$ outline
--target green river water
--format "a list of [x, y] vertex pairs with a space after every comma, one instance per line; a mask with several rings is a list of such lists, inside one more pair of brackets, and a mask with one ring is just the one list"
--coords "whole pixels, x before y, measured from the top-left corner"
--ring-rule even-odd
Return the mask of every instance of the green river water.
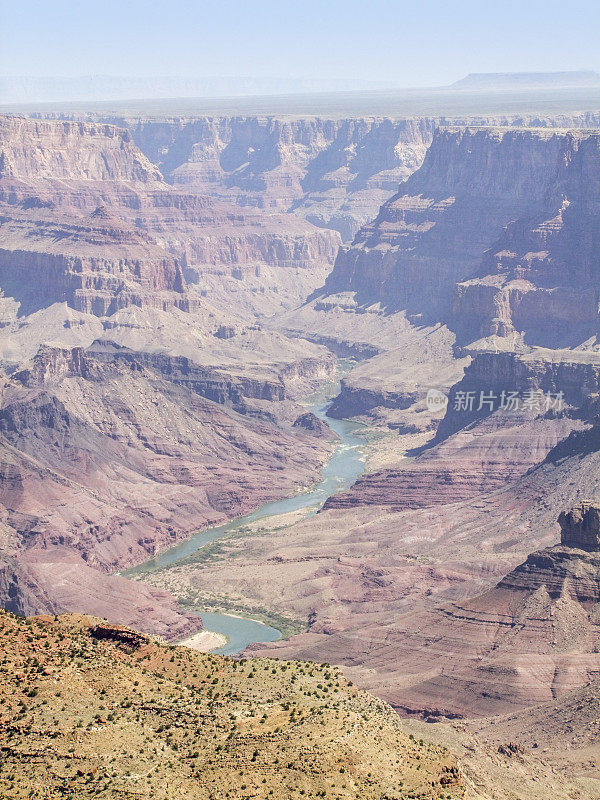
[[[251, 513], [228, 522], [199, 532], [186, 541], [162, 553], [145, 563], [129, 570], [123, 574], [130, 577], [140, 577], [146, 572], [171, 566], [196, 552], [206, 545], [241, 529], [250, 523], [298, 510], [307, 509], [307, 515], [315, 514], [332, 494], [350, 487], [364, 471], [364, 427], [357, 423], [327, 417], [326, 413], [333, 399], [339, 392], [339, 380], [326, 385], [318, 392], [303, 401], [302, 405], [326, 422], [339, 437], [337, 447], [323, 469], [320, 482], [311, 490], [285, 499], [268, 503]], [[228, 639], [227, 645], [213, 652], [230, 655], [237, 654], [251, 643], [275, 641], [282, 636], [276, 628], [251, 619], [208, 611], [199, 611], [206, 629], [225, 634]]]

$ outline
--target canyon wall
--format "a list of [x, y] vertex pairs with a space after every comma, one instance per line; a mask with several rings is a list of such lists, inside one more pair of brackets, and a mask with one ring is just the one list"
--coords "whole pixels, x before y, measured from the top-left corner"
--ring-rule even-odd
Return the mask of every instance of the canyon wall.
[[[0, 194], [4, 273], [6, 277], [22, 270], [38, 276], [38, 303], [66, 300], [74, 307], [102, 315], [125, 305], [189, 306], [183, 274], [193, 283], [203, 283], [198, 291], [227, 307], [233, 294], [244, 295], [250, 313], [270, 303], [292, 306], [322, 282], [335, 257], [339, 243], [339, 233], [318, 228], [303, 219], [273, 210], [270, 214], [234, 203], [231, 198], [210, 197], [166, 184], [160, 172], [138, 149], [130, 132], [105, 123], [26, 119], [21, 117], [0, 118]], [[184, 293], [184, 298], [151, 297], [144, 284], [153, 290]], [[142, 283], [136, 292], [129, 282]], [[61, 222], [64, 228], [52, 229]]]
[[7, 210], [0, 223], [0, 285], [6, 294], [20, 302], [20, 313], [30, 313], [54, 303], [66, 301], [70, 308], [104, 317], [130, 305], [161, 308], [176, 307], [189, 310], [190, 303], [180, 262], [159, 246], [147, 234], [97, 213], [75, 219], [58, 214], [51, 209], [25, 209], [23, 203], [18, 207]]
[[463, 118], [431, 117], [336, 117], [216, 116], [178, 117], [79, 115], [84, 119], [115, 124], [128, 130], [143, 153], [160, 168], [167, 181], [186, 190], [232, 200], [244, 207], [252, 206], [268, 210], [290, 211], [321, 227], [338, 230], [344, 242], [350, 242], [361, 226], [374, 218], [383, 202], [397, 190], [398, 185], [420, 167], [437, 128], [446, 125], [491, 125], [525, 127], [600, 128], [600, 113], [582, 112], [577, 114], [472, 116]]
[[529, 214], [510, 222], [484, 256], [475, 277], [455, 287], [454, 307], [457, 328], [466, 339], [497, 335], [507, 337], [519, 333], [528, 343], [555, 346], [576, 344], [597, 331], [600, 271], [598, 253], [600, 249], [600, 136], [596, 133], [571, 131], [559, 136], [560, 149], [551, 178], [546, 184], [544, 197], [532, 206]]
[[399, 183], [420, 165], [437, 122], [429, 118], [396, 120], [370, 118], [344, 119], [245, 117], [202, 117], [189, 120], [114, 119], [129, 129], [140, 148], [174, 185], [215, 196], [234, 198], [241, 205], [294, 212], [316, 225], [337, 230], [345, 240], [351, 239], [360, 225], [374, 216], [379, 206], [396, 188]]
[[33, 120], [16, 116], [0, 116], [0, 178], [10, 178], [22, 180], [57, 179], [92, 181], [123, 180], [150, 184], [163, 182], [160, 172], [137, 147], [130, 132], [109, 124], [62, 121]]
[[388, 312], [404, 310], [419, 323], [444, 321], [456, 332], [462, 345], [492, 336], [552, 347], [571, 346], [596, 333], [598, 320], [599, 279], [597, 253], [600, 245], [598, 229], [600, 158], [600, 134], [594, 131], [471, 127], [438, 129], [421, 167], [402, 184], [397, 194], [384, 204], [374, 221], [360, 229], [352, 245], [341, 249], [323, 290], [316, 293], [319, 303], [339, 304], [351, 292], [358, 309], [380, 304]]
[[478, 268], [484, 253], [499, 236], [507, 224], [537, 208], [544, 200], [548, 185], [554, 179], [561, 152], [561, 137], [552, 132], [444, 128], [439, 129], [420, 169], [404, 182], [396, 195], [383, 205], [376, 219], [358, 233], [351, 247], [342, 249], [324, 288], [327, 294], [353, 290], [362, 306], [379, 302], [391, 310], [406, 309], [432, 317], [448, 316], [455, 284], [470, 277]]

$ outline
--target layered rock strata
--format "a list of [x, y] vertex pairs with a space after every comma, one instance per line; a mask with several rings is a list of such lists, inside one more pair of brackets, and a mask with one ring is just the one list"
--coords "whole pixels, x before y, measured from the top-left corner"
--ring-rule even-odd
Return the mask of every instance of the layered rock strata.
[[555, 346], [575, 345], [598, 332], [599, 277], [597, 255], [600, 244], [597, 221], [600, 207], [600, 136], [596, 133], [570, 131], [557, 136], [558, 151], [550, 181], [546, 183], [545, 195], [531, 207], [527, 215], [511, 221], [485, 255], [475, 277], [456, 286], [454, 301], [456, 325], [464, 339], [471, 340], [490, 336], [509, 337], [519, 333], [528, 343]]
[[573, 142], [586, 139], [584, 134], [571, 137], [548, 130], [470, 129], [442, 128], [438, 130], [420, 168], [401, 185], [397, 194], [384, 204], [375, 220], [361, 229], [351, 247], [341, 250], [324, 292], [355, 291], [362, 306], [381, 301], [388, 309], [410, 308], [419, 313], [449, 315], [454, 285], [475, 275], [484, 254], [500, 236], [507, 224], [545, 208], [547, 192], [557, 179], [563, 161]]
[[143, 153], [160, 168], [168, 181], [185, 189], [236, 200], [240, 205], [290, 211], [319, 226], [338, 230], [344, 241], [350, 242], [360, 227], [375, 217], [381, 204], [395, 192], [398, 185], [420, 166], [437, 127], [448, 124], [465, 125], [537, 126], [567, 128], [592, 128], [600, 126], [600, 116], [596, 113], [584, 113], [548, 116], [525, 114], [487, 117], [475, 114], [469, 118], [421, 117], [320, 117], [302, 116], [298, 118], [265, 116], [133, 117], [82, 115], [88, 119], [109, 122], [129, 130]]
[[[102, 314], [109, 305], [107, 295], [119, 293], [121, 305], [153, 303], [163, 307], [170, 299], [144, 295], [144, 282], [154, 291], [162, 288], [185, 294], [184, 272], [189, 280], [203, 283], [198, 294], [215, 296], [215, 301], [229, 306], [235, 293], [241, 309], [263, 312], [270, 304], [287, 306], [299, 301], [321, 283], [337, 252], [339, 233], [320, 229], [300, 218], [243, 207], [226, 199], [216, 199], [167, 185], [156, 167], [138, 150], [129, 132], [106, 124], [30, 120], [18, 117], [0, 118], [0, 201], [2, 222], [4, 278], [21, 268], [39, 274], [40, 296], [46, 283], [45, 304], [68, 298], [78, 308], [89, 308]], [[127, 283], [139, 274], [141, 286], [137, 293]], [[164, 273], [178, 273], [163, 288]], [[174, 298], [170, 302], [180, 306], [190, 299]], [[131, 264], [123, 253], [125, 244], [131, 252]], [[104, 247], [105, 260], [93, 247]], [[54, 236], [52, 222], [59, 227]]]
[[[135, 621], [143, 629], [164, 633], [165, 614], [159, 607], [167, 598], [143, 591], [144, 600], [129, 582], [101, 574], [141, 561], [207, 525], [219, 523], [310, 482], [329, 451], [328, 431], [314, 432], [292, 424], [300, 412], [282, 403], [282, 421], [247, 406], [251, 401], [239, 398], [239, 413], [202, 395], [212, 394], [192, 379], [179, 380], [177, 370], [142, 358], [97, 358], [79, 348], [64, 350], [46, 347], [25, 367], [15, 373], [4, 386], [0, 419], [3, 482], [0, 497], [5, 538], [1, 549], [7, 570], [2, 601], [12, 608], [38, 612], [77, 609]], [[178, 622], [170, 635], [175, 635], [183, 628]]]
[[[488, 592], [476, 598], [424, 613], [414, 624], [406, 620], [406, 654], [399, 658], [412, 675], [411, 687], [406, 686], [404, 708], [409, 711], [445, 708], [449, 713], [487, 713], [522, 707], [561, 698], [600, 675], [598, 604], [600, 598], [599, 507], [587, 503], [560, 514], [561, 544], [532, 554]], [[413, 660], [408, 653], [415, 647], [429, 655], [420, 666], [421, 679], [415, 681], [415, 670], [407, 664]], [[435, 649], [426, 648], [435, 639]]]
[[128, 128], [143, 152], [159, 167], [170, 182], [185, 189], [236, 200], [240, 205], [291, 211], [317, 226], [337, 230], [344, 240], [351, 240], [359, 226], [374, 216], [378, 208], [404, 178], [420, 165], [437, 123], [431, 118], [395, 120], [382, 118], [332, 119], [311, 118], [285, 119], [253, 117], [202, 117], [188, 120], [170, 119], [160, 120], [115, 118], [115, 122]]

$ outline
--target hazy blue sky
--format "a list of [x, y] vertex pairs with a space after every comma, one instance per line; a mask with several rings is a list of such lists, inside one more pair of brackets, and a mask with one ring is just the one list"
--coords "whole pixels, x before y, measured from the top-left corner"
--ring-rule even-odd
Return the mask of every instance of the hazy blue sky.
[[452, 1], [356, 0], [187, 0], [0, 0], [0, 74], [73, 76], [91, 74], [123, 75], [327, 77], [391, 80], [405, 86], [444, 84], [474, 71], [538, 71], [588, 68], [600, 70], [600, 3], [545, 0]]

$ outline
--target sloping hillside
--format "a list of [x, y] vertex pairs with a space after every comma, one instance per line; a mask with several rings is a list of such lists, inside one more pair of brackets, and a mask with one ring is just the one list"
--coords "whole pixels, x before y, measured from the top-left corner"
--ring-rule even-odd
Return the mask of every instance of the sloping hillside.
[[175, 798], [339, 798], [459, 798], [465, 796], [456, 762], [444, 747], [429, 746], [406, 735], [390, 707], [349, 685], [336, 668], [307, 662], [237, 661], [159, 644], [127, 629], [111, 627], [96, 618], [70, 616], [22, 619], [0, 611], [0, 640], [3, 656], [0, 672], [0, 794], [3, 798], [114, 797]]

